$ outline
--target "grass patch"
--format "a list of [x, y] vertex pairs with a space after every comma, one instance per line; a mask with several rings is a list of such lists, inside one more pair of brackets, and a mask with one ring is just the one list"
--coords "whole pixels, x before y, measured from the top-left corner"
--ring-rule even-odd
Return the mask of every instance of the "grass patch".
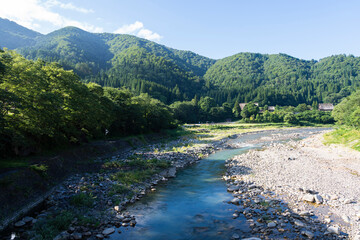
[[77, 224], [83, 226], [87, 226], [89, 225], [93, 227], [98, 227], [100, 224], [100, 222], [92, 217], [88, 217], [83, 215], [77, 215], [76, 218], [78, 219]]
[[29, 165], [29, 160], [25, 158], [12, 158], [8, 159], [4, 159], [0, 161], [0, 169], [9, 168], [13, 168], [28, 167]]
[[93, 198], [92, 194], [84, 193], [78, 193], [80, 194], [76, 194], [71, 197], [70, 202], [73, 205], [79, 207], [89, 207], [89, 208], [93, 206], [94, 202], [94, 196]]
[[[121, 170], [111, 175], [111, 179], [118, 181], [127, 186], [136, 183], [140, 183], [150, 178], [155, 174], [162, 170], [170, 167], [171, 163], [167, 161], [161, 160], [155, 158], [151, 159], [146, 159], [140, 155], [134, 155], [130, 157], [125, 161], [111, 161], [103, 164], [103, 168], [116, 168]], [[127, 190], [119, 185], [117, 188], [115, 184], [115, 188], [109, 193], [116, 194], [116, 192], [126, 191]]]
[[180, 137], [189, 135], [193, 135], [194, 134], [190, 131], [184, 128], [180, 127], [179, 127], [175, 129], [166, 129], [162, 131], [167, 136], [172, 139], [176, 139]]
[[118, 184], [114, 184], [116, 185], [113, 185], [108, 195], [111, 196], [115, 195], [116, 194], [127, 194], [125, 195], [132, 193], [132, 190], [127, 186], [122, 185]]
[[58, 214], [53, 214], [55, 215], [50, 216], [46, 219], [37, 222], [34, 227], [34, 232], [35, 230], [34, 236], [35, 237], [31, 239], [42, 240], [48, 240], [52, 239], [58, 235], [61, 232], [67, 229], [71, 223], [74, 218], [74, 214], [68, 211], [63, 211]]
[[47, 174], [48, 166], [44, 164], [33, 164], [35, 165], [30, 165], [29, 168], [37, 173], [42, 177], [47, 177]]
[[142, 156], [138, 155], [134, 155], [131, 157], [129, 157], [127, 161], [110, 161], [103, 164], [102, 167], [106, 169], [112, 169], [116, 168], [125, 169], [164, 169], [169, 168], [171, 164], [167, 161], [161, 160], [155, 158], [151, 159], [144, 159]]
[[145, 170], [135, 170], [126, 172], [120, 171], [116, 173], [111, 176], [111, 179], [114, 180], [118, 181], [128, 186], [135, 183], [140, 183], [148, 179], [158, 172], [158, 171], [152, 169], [149, 169]]
[[345, 127], [341, 127], [337, 129], [328, 133], [324, 134], [324, 144], [342, 144], [358, 151], [360, 151], [360, 130], [358, 130], [353, 128]]

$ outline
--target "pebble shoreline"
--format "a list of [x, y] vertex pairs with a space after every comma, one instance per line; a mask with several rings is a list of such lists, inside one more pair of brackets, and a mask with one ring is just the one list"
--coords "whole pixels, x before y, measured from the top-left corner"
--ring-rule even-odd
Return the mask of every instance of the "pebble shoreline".
[[[227, 173], [224, 177], [228, 184], [228, 191], [233, 192], [234, 198], [230, 203], [240, 205], [234, 213], [234, 219], [242, 214], [248, 219], [254, 235], [263, 239], [276, 239], [286, 237], [290, 238], [341, 239], [360, 239], [360, 204], [359, 200], [360, 192], [360, 153], [340, 146], [323, 146], [321, 133], [300, 141], [291, 141], [287, 143], [273, 143], [261, 150], [252, 150], [227, 161]], [[239, 239], [241, 236], [234, 236], [233, 239]], [[280, 136], [273, 136], [275, 141]]]

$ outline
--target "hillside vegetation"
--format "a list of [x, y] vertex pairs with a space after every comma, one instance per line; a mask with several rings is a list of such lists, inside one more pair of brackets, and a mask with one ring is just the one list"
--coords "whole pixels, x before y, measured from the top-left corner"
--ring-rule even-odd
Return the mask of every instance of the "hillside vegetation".
[[210, 95], [219, 101], [224, 101], [228, 98], [233, 99], [235, 96], [239, 102], [248, 102], [253, 100], [263, 105], [267, 104], [272, 105], [290, 105], [294, 106], [299, 103], [328, 102], [336, 104], [341, 101], [341, 99], [357, 89], [360, 85], [360, 58], [352, 56], [338, 55], [325, 58], [318, 61], [308, 61], [302, 60], [283, 54], [276, 54], [272, 55], [249, 53], [240, 53], [233, 56], [222, 59], [216, 62], [207, 72], [204, 77], [208, 84], [217, 87], [220, 91], [212, 91]]
[[151, 98], [146, 94], [135, 96], [129, 91], [125, 89], [104, 88], [94, 83], [85, 84], [81, 82], [78, 76], [71, 71], [66, 71], [55, 63], [47, 63], [41, 60], [31, 61], [26, 59], [12, 51], [0, 51], [0, 156], [25, 155], [54, 147], [85, 142], [91, 139], [102, 138], [106, 135], [111, 136], [122, 136], [150, 132], [155, 132], [163, 129], [175, 127], [174, 120], [169, 108], [158, 100]]
[[19, 25], [14, 22], [11, 21], [6, 19], [0, 18], [0, 47], [5, 47], [11, 49], [13, 49], [26, 46], [31, 46], [35, 44], [38, 36], [39, 38], [42, 34], [36, 32]]
[[208, 96], [214, 99], [216, 104], [220, 106], [226, 102], [232, 105], [236, 102], [258, 102], [262, 105], [289, 105], [296, 106], [301, 103], [312, 104], [316, 102], [322, 102], [339, 103], [343, 97], [348, 96], [359, 87], [360, 58], [352, 56], [340, 55], [331, 56], [317, 61], [310, 61], [298, 59], [285, 54], [240, 53], [216, 61], [189, 51], [183, 51], [170, 48], [160, 44], [130, 35], [105, 33], [90, 33], [74, 27], [66, 27], [45, 35], [34, 32], [7, 20], [0, 19], [0, 24], [8, 26], [5, 30], [13, 35], [20, 36], [27, 41], [14, 45], [10, 44], [9, 36], [4, 36], [0, 43], [2, 47], [14, 48], [28, 59], [40, 59], [50, 62], [56, 62], [60, 64], [67, 70], [73, 69], [81, 78], [82, 82], [95, 82], [102, 86], [119, 87], [126, 87], [137, 95], [145, 93], [168, 104], [178, 101], [191, 101], [195, 96], [202, 97]]

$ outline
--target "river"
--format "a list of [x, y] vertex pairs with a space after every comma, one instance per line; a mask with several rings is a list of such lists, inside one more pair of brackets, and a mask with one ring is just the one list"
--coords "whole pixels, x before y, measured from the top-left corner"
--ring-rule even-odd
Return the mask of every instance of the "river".
[[[249, 134], [245, 134], [236, 139], [228, 141], [233, 144], [235, 143], [240, 148], [232, 149], [225, 149], [217, 152], [209, 156], [196, 164], [178, 172], [177, 177], [163, 184], [157, 186], [157, 191], [149, 194], [138, 202], [128, 207], [129, 214], [136, 216], [137, 226], [135, 227], [118, 228], [122, 232], [111, 235], [110, 239], [144, 239], [148, 240], [157, 239], [230, 239], [233, 233], [240, 231], [245, 234], [251, 232], [244, 216], [233, 220], [234, 205], [227, 203], [233, 198], [231, 193], [227, 192], [226, 182], [221, 179], [225, 171], [225, 161], [237, 155], [244, 153], [250, 149], [255, 148], [260, 148], [274, 141], [270, 136], [291, 136], [296, 139], [304, 138], [314, 133], [325, 129], [307, 129], [275, 130]], [[279, 141], [288, 141], [290, 138], [279, 137]]]

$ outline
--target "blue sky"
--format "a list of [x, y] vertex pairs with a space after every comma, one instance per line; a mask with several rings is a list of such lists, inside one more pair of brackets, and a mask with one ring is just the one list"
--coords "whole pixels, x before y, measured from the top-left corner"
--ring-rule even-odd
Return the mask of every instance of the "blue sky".
[[303, 59], [317, 59], [336, 54], [353, 54], [360, 57], [360, 33], [359, 29], [360, 21], [360, 1], [356, 0], [232, 0], [213, 1], [209, 0], [130, 0], [126, 1], [118, 0], [1, 0], [0, 17], [7, 18], [42, 33], [47, 33], [65, 26], [73, 25], [92, 32], [112, 32], [133, 34], [178, 49], [192, 51], [205, 56], [217, 59], [232, 55], [239, 52], [284, 53]]

